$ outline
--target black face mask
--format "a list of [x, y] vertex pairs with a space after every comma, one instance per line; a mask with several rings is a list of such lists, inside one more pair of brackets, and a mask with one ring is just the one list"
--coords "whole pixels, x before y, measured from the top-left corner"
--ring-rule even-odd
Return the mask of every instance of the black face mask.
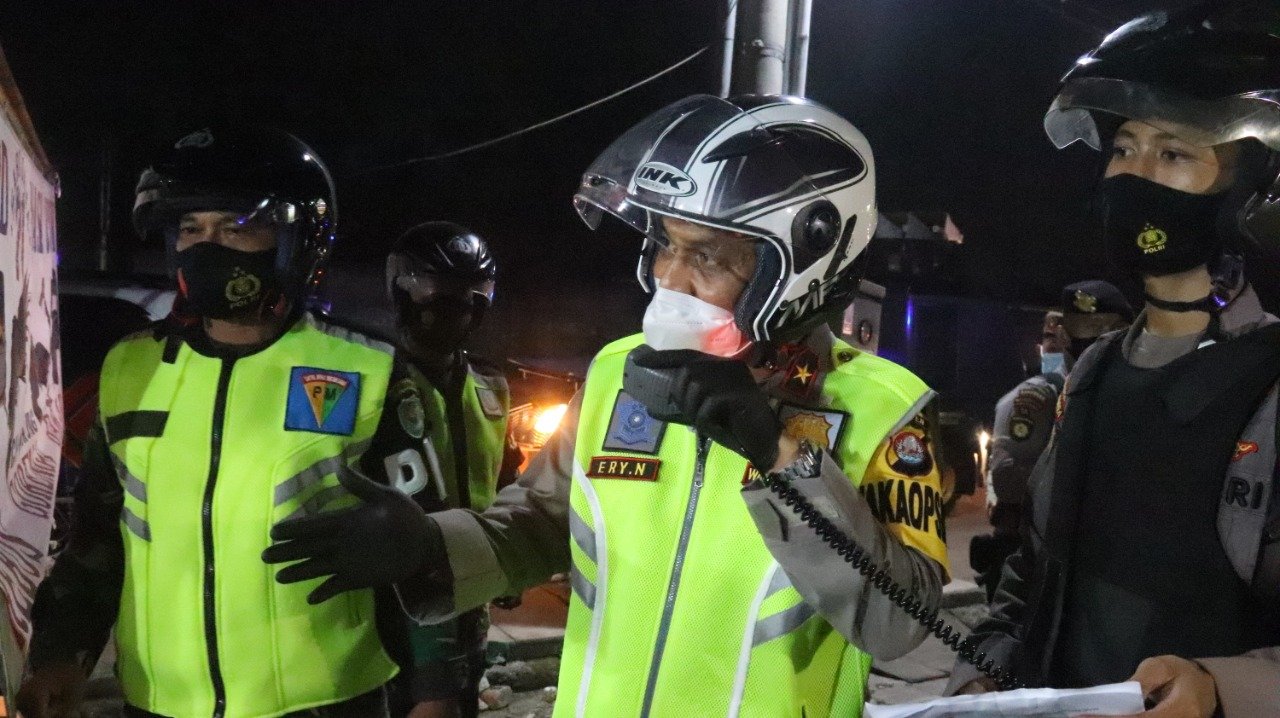
[[451, 298], [439, 298], [420, 304], [402, 298], [398, 312], [400, 319], [400, 331], [403, 344], [414, 355], [444, 357], [457, 352], [478, 321], [476, 308], [464, 301]]
[[255, 252], [236, 250], [211, 242], [201, 242], [175, 254], [180, 291], [184, 298], [186, 310], [198, 316], [214, 319], [226, 319], [245, 316], [258, 312], [279, 294], [275, 268], [276, 250], [272, 249]]
[[1108, 259], [1120, 270], [1132, 275], [1160, 276], [1190, 270], [1200, 265], [1214, 263], [1224, 247], [1216, 226], [1226, 193], [1202, 195], [1179, 191], [1131, 174], [1123, 174], [1101, 180], [1098, 193], [1098, 205]]

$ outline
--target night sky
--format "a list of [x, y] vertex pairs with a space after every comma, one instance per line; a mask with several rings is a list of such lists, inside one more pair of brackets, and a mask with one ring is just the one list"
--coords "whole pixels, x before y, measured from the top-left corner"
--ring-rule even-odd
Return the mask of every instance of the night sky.
[[[8, 0], [0, 4], [0, 41], [47, 151], [60, 172], [64, 192], [58, 214], [64, 272], [91, 266], [99, 228], [97, 202], [104, 166], [112, 177], [112, 239], [120, 250], [137, 246], [127, 219], [133, 185], [147, 149], [214, 120], [245, 120], [278, 125], [304, 138], [326, 160], [339, 182], [340, 262], [373, 268], [397, 233], [427, 218], [463, 221], [491, 240], [500, 263], [499, 313], [523, 317], [564, 315], [594, 341], [638, 329], [638, 310], [620, 326], [583, 329], [586, 316], [601, 289], [621, 309], [644, 303], [632, 277], [638, 238], [616, 224], [594, 235], [580, 223], [569, 202], [581, 171], [611, 139], [650, 111], [690, 93], [718, 91], [724, 3], [705, 0], [488, 3], [484, 2], [108, 2]], [[964, 294], [1016, 303], [1047, 303], [1067, 281], [1106, 274], [1099, 243], [1088, 228], [1086, 205], [1098, 172], [1097, 155], [1078, 146], [1058, 153], [1044, 136], [1040, 122], [1064, 70], [1116, 24], [1158, 3], [1038, 0], [814, 0], [808, 94], [845, 115], [867, 135], [876, 153], [881, 210], [948, 210], [966, 236]], [[441, 152], [494, 137], [572, 109], [646, 77], [707, 44], [712, 50], [677, 71], [620, 99], [504, 144], [453, 159], [377, 171], [368, 168]], [[1266, 299], [1277, 278], [1254, 272]]]

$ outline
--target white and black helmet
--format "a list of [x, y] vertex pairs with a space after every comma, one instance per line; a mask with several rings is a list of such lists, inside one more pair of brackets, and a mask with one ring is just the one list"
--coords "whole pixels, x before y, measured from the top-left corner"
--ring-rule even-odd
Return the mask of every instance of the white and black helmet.
[[857, 281], [851, 270], [852, 261], [869, 243], [877, 223], [873, 156], [867, 140], [854, 126], [827, 108], [804, 98], [771, 96], [717, 97], [699, 94], [674, 103], [638, 123], [608, 147], [585, 172], [573, 202], [588, 226], [596, 228], [606, 211], [646, 234], [647, 239], [638, 269], [638, 278], [647, 291], [655, 289], [651, 268], [656, 242], [663, 242], [659, 214], [756, 237], [757, 267], [735, 308], [736, 324], [753, 341], [795, 339], [852, 302]]

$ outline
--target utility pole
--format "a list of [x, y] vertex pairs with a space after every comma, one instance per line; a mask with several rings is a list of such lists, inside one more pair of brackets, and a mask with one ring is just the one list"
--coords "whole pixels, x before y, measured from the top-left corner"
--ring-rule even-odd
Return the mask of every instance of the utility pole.
[[786, 90], [786, 71], [788, 28], [791, 13], [789, 0], [738, 0], [731, 86], [731, 95], [744, 94], [783, 94]]
[[725, 96], [741, 94], [804, 94], [807, 77], [807, 61], [812, 0], [727, 0], [728, 16], [725, 24], [724, 53], [722, 72], [721, 94]]
[[792, 0], [792, 6], [788, 58], [788, 85], [785, 92], [792, 95], [805, 96], [807, 78], [807, 66], [809, 46], [810, 24], [813, 0]]

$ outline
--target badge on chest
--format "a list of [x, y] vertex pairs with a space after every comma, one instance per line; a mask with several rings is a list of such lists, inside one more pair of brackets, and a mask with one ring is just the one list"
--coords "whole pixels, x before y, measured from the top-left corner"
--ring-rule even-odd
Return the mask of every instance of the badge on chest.
[[359, 404], [360, 384], [360, 373], [346, 372], [308, 367], [292, 367], [286, 409], [285, 430], [341, 435], [351, 435], [354, 431]]

